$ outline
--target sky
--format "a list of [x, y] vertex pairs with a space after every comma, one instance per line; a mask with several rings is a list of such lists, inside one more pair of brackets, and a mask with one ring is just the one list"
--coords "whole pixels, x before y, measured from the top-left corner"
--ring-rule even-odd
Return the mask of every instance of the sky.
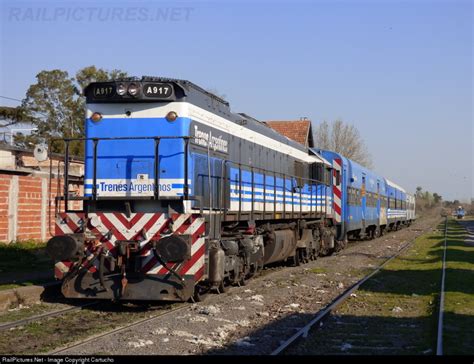
[[[417, 186], [442, 195], [444, 199], [467, 199], [474, 196], [473, 139], [473, 5], [471, 1], [246, 1], [81, 1], [20, 1], [0, 0], [0, 96], [22, 99], [40, 70], [63, 69], [73, 75], [80, 68], [91, 65], [108, 69], [122, 69], [135, 76], [163, 76], [187, 79], [203, 87], [224, 94], [234, 112], [244, 112], [261, 120], [296, 119], [307, 117], [312, 120], [314, 129], [323, 120], [331, 121], [338, 118], [357, 127], [372, 156], [375, 171], [414, 192]], [[1, 97], [0, 105], [17, 106], [17, 102]]]

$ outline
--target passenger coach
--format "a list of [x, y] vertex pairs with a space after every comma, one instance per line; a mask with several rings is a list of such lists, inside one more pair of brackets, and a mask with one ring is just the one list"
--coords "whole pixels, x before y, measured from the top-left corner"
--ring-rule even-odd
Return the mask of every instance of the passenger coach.
[[351, 160], [333, 151], [314, 149], [333, 165], [334, 171], [333, 189], [334, 207], [334, 217], [337, 224], [339, 240], [367, 238], [375, 238], [390, 230], [395, 230], [404, 225], [410, 224], [415, 218], [415, 198], [398, 185]]

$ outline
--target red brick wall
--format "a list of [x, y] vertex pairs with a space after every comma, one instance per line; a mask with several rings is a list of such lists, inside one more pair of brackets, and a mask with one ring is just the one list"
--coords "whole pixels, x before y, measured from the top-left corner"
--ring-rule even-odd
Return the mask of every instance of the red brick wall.
[[[48, 240], [50, 236], [50, 231], [54, 233], [55, 209], [55, 197], [57, 193], [57, 179], [53, 179], [51, 187], [49, 202], [48, 199], [49, 181], [48, 177], [31, 175], [25, 176], [17, 176], [17, 188], [12, 189], [10, 184], [15, 183], [16, 179], [15, 175], [0, 174], [0, 242], [6, 242], [17, 240], [38, 240], [36, 241]], [[70, 191], [76, 191], [80, 196], [83, 190], [81, 185], [70, 185]], [[82, 209], [82, 201], [75, 201], [70, 203], [70, 208], [78, 209]], [[62, 180], [60, 190], [62, 195]], [[16, 219], [12, 218], [16, 212]], [[12, 226], [16, 222], [16, 226]]]
[[17, 223], [17, 240], [37, 239], [41, 239], [41, 233], [42, 191], [42, 177], [24, 176], [20, 176], [19, 181]]
[[8, 175], [4, 175], [0, 174], [0, 241], [8, 241], [9, 217], [9, 195], [10, 183], [12, 176]]

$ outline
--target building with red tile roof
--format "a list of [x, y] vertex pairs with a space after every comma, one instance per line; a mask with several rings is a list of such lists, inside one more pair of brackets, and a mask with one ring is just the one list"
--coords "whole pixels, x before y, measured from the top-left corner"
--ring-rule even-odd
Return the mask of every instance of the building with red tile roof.
[[299, 143], [306, 147], [314, 147], [314, 143], [312, 129], [310, 120], [306, 118], [301, 118], [300, 120], [278, 121], [265, 121], [266, 124], [274, 130], [290, 139]]

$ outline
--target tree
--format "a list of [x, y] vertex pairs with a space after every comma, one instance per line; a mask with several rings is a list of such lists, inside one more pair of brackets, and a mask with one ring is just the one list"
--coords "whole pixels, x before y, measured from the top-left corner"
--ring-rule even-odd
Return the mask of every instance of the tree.
[[12, 125], [17, 123], [20, 122], [28, 121], [28, 118], [26, 114], [25, 115], [25, 110], [21, 107], [12, 107], [0, 106], [0, 117], [4, 121], [0, 123], [0, 127], [3, 127]]
[[416, 196], [420, 198], [422, 197], [422, 188], [423, 187], [419, 186], [417, 187], [416, 188]]
[[[47, 141], [52, 138], [77, 137], [83, 135], [83, 110], [77, 94], [77, 90], [72, 77], [71, 79], [66, 71], [57, 69], [49, 71], [42, 71], [36, 76], [37, 82], [29, 87], [21, 106], [30, 120], [36, 125], [37, 129], [31, 136], [22, 136], [16, 139], [16, 143], [26, 147], [30, 144], [34, 144]], [[53, 152], [62, 152], [63, 148], [62, 143], [55, 143]], [[80, 151], [75, 148], [72, 153], [78, 154]]]
[[434, 194], [433, 192], [433, 199], [435, 204], [437, 204], [442, 200], [442, 196], [435, 192]]
[[341, 120], [336, 120], [331, 123], [324, 121], [315, 129], [315, 145], [319, 148], [334, 151], [341, 154], [346, 157], [351, 159], [368, 168], [372, 168], [372, 160], [366, 146], [361, 137], [359, 132], [355, 126], [350, 124], [346, 124]]
[[[441, 201], [442, 203], [442, 196], [436, 192], [432, 193], [428, 191], [423, 191], [423, 189], [420, 185], [416, 189], [416, 207], [419, 212], [442, 206]], [[444, 207], [448, 208], [452, 203], [452, 202], [447, 201], [444, 203]]]
[[83, 89], [91, 82], [102, 82], [115, 79], [124, 78], [128, 76], [126, 72], [116, 69], [110, 71], [99, 68], [99, 69], [92, 65], [92, 66], [85, 67], [80, 70], [76, 73], [76, 80], [79, 88], [78, 93], [82, 94]]
[[[89, 66], [78, 71], [75, 78], [71, 78], [67, 72], [58, 69], [49, 71], [42, 71], [36, 76], [37, 82], [29, 87], [21, 108], [25, 114], [37, 127], [37, 131], [30, 136], [18, 136], [15, 140], [16, 145], [28, 148], [40, 142], [48, 142], [52, 138], [76, 138], [84, 136], [84, 107], [85, 101], [82, 91], [90, 82], [99, 81], [105, 81], [117, 78], [122, 78], [128, 76], [125, 72], [115, 69], [111, 71]], [[83, 147], [81, 142], [72, 142], [70, 152], [74, 155], [83, 155]], [[57, 142], [52, 145], [53, 152], [64, 152], [64, 143]]]

